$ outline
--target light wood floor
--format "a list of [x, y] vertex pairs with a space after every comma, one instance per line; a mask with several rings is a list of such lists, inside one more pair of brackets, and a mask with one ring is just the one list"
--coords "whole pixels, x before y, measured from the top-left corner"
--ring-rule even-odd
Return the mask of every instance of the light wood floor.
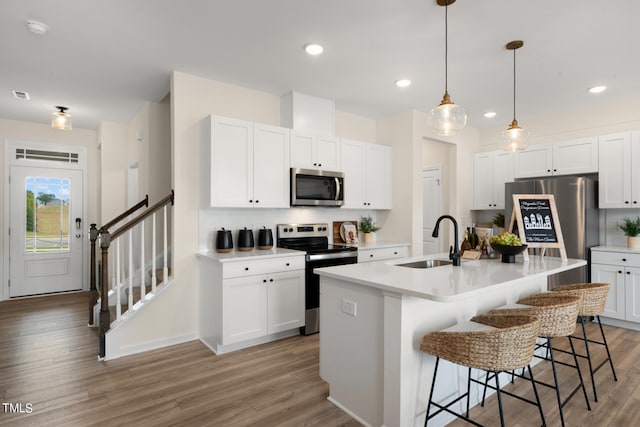
[[[292, 338], [220, 356], [215, 355], [198, 341], [107, 362], [97, 361], [97, 333], [87, 326], [86, 294], [80, 293], [0, 302], [0, 398], [3, 403], [32, 403], [32, 414], [8, 414], [0, 406], [0, 425], [83, 426], [98, 423], [106, 425], [273, 426], [355, 426], [360, 425], [327, 401], [328, 387], [318, 376], [318, 335]], [[567, 426], [640, 426], [640, 333], [606, 327], [619, 380], [614, 382], [606, 366], [596, 376], [600, 401], [592, 404], [592, 411], [587, 412], [582, 396], [576, 396], [564, 407]], [[508, 426], [538, 426], [539, 420], [536, 409], [505, 396], [506, 418]], [[495, 399], [490, 399], [485, 408], [473, 408], [471, 415], [487, 426], [498, 425]], [[549, 426], [559, 425], [553, 391], [542, 388], [543, 405]], [[544, 379], [551, 373], [546, 363], [535, 369], [535, 376]], [[522, 393], [530, 393], [530, 386], [525, 381], [517, 381], [514, 389]], [[576, 376], [560, 367], [560, 373], [570, 384]], [[466, 425], [455, 421], [454, 426]]]

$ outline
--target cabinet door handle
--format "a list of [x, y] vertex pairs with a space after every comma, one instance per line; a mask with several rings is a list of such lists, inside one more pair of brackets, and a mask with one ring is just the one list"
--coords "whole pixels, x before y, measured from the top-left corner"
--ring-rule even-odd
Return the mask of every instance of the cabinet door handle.
[[263, 283], [266, 283], [268, 281], [265, 279], [263, 279]]
[[622, 271], [618, 271], [619, 274], [622, 274]]
[[249, 267], [245, 267], [244, 269], [245, 271], [249, 271]]
[[625, 258], [623, 258], [622, 261], [625, 262], [628, 260]]
[[313, 166], [318, 166], [317, 163], [313, 163]]
[[286, 264], [287, 267], [291, 265], [290, 264], [288, 261]]
[[637, 204], [638, 202], [634, 200], [633, 203], [633, 204]]
[[371, 254], [370, 253], [370, 257], [373, 257], [375, 255]]
[[625, 204], [629, 204], [629, 201], [625, 201]]
[[399, 253], [396, 251], [394, 251], [394, 255], [397, 255]]
[[627, 271], [626, 274], [630, 275], [631, 274], [630, 271]]
[[268, 280], [270, 281], [268, 282], [273, 282], [273, 278], [272, 278]]
[[253, 203], [253, 200], [251, 199], [250, 198], [249, 203]]
[[548, 168], [547, 172], [551, 172], [550, 168], [549, 170]]

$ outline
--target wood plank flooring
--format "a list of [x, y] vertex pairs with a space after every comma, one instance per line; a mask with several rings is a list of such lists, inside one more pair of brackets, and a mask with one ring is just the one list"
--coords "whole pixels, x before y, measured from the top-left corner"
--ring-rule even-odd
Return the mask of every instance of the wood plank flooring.
[[[277, 426], [358, 426], [357, 422], [327, 401], [328, 387], [318, 376], [318, 335], [306, 337], [300, 336], [219, 356], [197, 341], [106, 362], [97, 361], [97, 331], [87, 327], [87, 294], [78, 293], [0, 302], [0, 396], [2, 403], [32, 405], [32, 413], [12, 413], [0, 406], [0, 425], [74, 426], [101, 425]], [[592, 411], [587, 411], [582, 395], [575, 396], [565, 407], [567, 426], [640, 426], [640, 333], [606, 326], [619, 381], [613, 382], [608, 366], [603, 367], [596, 376], [600, 402], [592, 403]], [[508, 426], [538, 426], [537, 409], [505, 396], [505, 415]], [[484, 408], [472, 408], [471, 415], [487, 426], [498, 425], [496, 402], [492, 397]], [[543, 406], [549, 427], [559, 425], [553, 390], [542, 389]], [[545, 379], [551, 374], [546, 362], [534, 369], [536, 378]], [[567, 368], [559, 368], [564, 382], [573, 384], [576, 375]], [[530, 393], [529, 383], [517, 381], [513, 388], [519, 393]], [[590, 384], [587, 379], [587, 393], [591, 396]], [[466, 425], [457, 421], [452, 426]], [[594, 358], [603, 357], [598, 351]]]

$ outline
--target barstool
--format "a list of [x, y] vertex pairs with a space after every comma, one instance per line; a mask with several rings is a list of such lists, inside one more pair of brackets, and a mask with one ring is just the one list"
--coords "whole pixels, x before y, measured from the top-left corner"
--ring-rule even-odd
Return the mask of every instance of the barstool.
[[[553, 385], [539, 381], [534, 382], [555, 389], [562, 427], [565, 425], [563, 411], [563, 407], [581, 387], [588, 410], [591, 410], [572, 341], [569, 337], [575, 330], [579, 307], [582, 300], [581, 296], [558, 294], [548, 292], [519, 299], [514, 307], [507, 306], [490, 311], [488, 314], [501, 314], [506, 315], [527, 314], [539, 316], [541, 323], [539, 337], [545, 339], [544, 343], [536, 345], [536, 349], [545, 347], [547, 355], [543, 356], [534, 355], [534, 356], [551, 362], [554, 381]], [[556, 363], [572, 367], [577, 370], [580, 384], [562, 401], [556, 367]], [[552, 337], [568, 337], [574, 361], [574, 365], [567, 363], [556, 361], [554, 357], [551, 341]], [[523, 375], [516, 375], [523, 378]]]
[[[577, 284], [565, 285], [552, 289], [552, 291], [570, 295], [577, 295], [582, 297], [582, 302], [579, 307], [579, 318], [582, 328], [582, 337], [569, 336], [573, 338], [584, 340], [586, 355], [576, 354], [579, 357], [587, 359], [589, 368], [595, 403], [597, 399], [596, 385], [594, 379], [594, 374], [609, 361], [614, 380], [617, 381], [617, 378], [604, 332], [600, 320], [600, 314], [604, 312], [605, 305], [610, 286], [608, 283], [579, 283]], [[606, 351], [607, 357], [594, 369], [592, 365], [589, 343], [603, 345]], [[588, 317], [594, 317], [597, 321], [601, 333], [602, 341], [596, 341], [588, 339], [585, 325]]]
[[[421, 348], [423, 352], [436, 356], [436, 360], [424, 425], [426, 426], [429, 420], [443, 411], [447, 412], [477, 426], [482, 426], [469, 418], [469, 397], [471, 381], [484, 384], [471, 378], [471, 368], [480, 369], [495, 374], [497, 394], [501, 426], [505, 426], [498, 373], [528, 367], [536, 401], [530, 401], [519, 396], [515, 397], [537, 406], [544, 426], [545, 421], [534, 379], [529, 364], [532, 359], [540, 329], [540, 319], [536, 316], [523, 314], [511, 316], [497, 315], [476, 315], [470, 322], [441, 331], [428, 333], [423, 337]], [[433, 393], [435, 387], [439, 362], [441, 358], [457, 364], [468, 367], [467, 391], [447, 404], [441, 405], [433, 401]], [[465, 415], [452, 411], [450, 406], [467, 397]], [[430, 415], [431, 406], [439, 409]], [[513, 394], [501, 391], [509, 395]]]

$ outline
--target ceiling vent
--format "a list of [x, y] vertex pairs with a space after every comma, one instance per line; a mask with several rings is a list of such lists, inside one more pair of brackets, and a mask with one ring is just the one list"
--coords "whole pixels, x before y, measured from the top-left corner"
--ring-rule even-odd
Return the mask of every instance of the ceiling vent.
[[17, 99], [30, 100], [30, 97], [28, 93], [23, 91], [16, 90], [12, 90], [13, 97]]

